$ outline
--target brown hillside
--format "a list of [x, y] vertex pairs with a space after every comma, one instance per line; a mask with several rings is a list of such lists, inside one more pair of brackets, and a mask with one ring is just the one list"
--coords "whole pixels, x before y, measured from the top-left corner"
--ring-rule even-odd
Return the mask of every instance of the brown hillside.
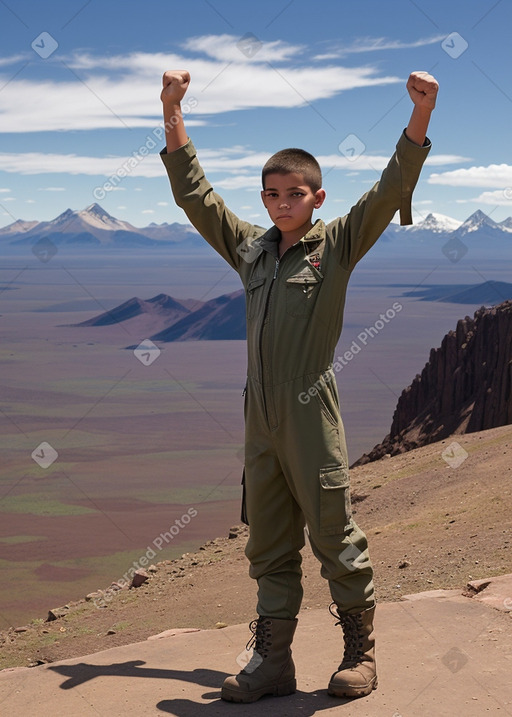
[[[380, 601], [398, 600], [404, 594], [437, 588], [464, 588], [468, 581], [512, 572], [511, 528], [512, 446], [512, 425], [486, 431], [459, 436], [400, 455], [356, 468], [352, 472], [352, 499], [357, 522], [367, 531], [374, 565], [377, 594]], [[67, 616], [45, 623], [46, 614], [18, 631], [14, 627], [0, 636], [2, 647], [2, 667], [32, 664], [79, 656], [118, 645], [132, 643], [171, 628], [189, 627], [212, 628], [218, 623], [231, 624], [246, 622], [254, 617], [256, 585], [247, 575], [247, 562], [243, 554], [246, 532], [233, 530], [233, 538], [218, 538], [178, 560], [157, 562], [148, 582], [137, 589], [121, 590], [102, 608], [96, 608], [92, 600], [70, 604]], [[307, 545], [304, 551], [304, 576], [305, 595], [302, 609], [327, 606], [330, 601], [326, 583], [319, 575], [319, 566]]]

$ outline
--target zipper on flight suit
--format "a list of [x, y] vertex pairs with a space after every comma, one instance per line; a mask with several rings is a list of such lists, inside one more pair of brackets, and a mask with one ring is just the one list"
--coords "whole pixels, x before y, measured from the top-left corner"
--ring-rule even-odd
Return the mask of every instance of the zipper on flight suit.
[[[271, 285], [267, 297], [261, 331], [260, 340], [261, 372], [265, 412], [267, 417], [268, 424], [271, 429], [277, 427], [277, 419], [274, 402], [272, 382], [272, 358], [268, 356], [271, 352], [267, 350], [264, 356], [262, 348], [263, 338], [263, 331], [272, 332], [273, 328], [271, 323], [269, 309], [270, 309], [275, 282], [277, 278], [280, 263], [280, 259], [276, 257], [274, 272]], [[273, 335], [267, 333], [266, 343], [267, 347], [273, 345]], [[264, 378], [265, 374], [268, 378], [268, 390], [266, 391], [264, 385], [265, 385]]]

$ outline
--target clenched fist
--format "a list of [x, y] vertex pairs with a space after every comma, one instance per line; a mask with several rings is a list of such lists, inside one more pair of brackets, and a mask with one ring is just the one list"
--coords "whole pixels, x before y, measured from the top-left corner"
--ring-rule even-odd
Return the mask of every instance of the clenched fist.
[[172, 70], [164, 73], [163, 78], [163, 89], [160, 96], [164, 105], [175, 105], [180, 103], [188, 88], [190, 81], [190, 75], [188, 71], [184, 70]]
[[435, 78], [427, 72], [421, 71], [417, 71], [410, 74], [406, 86], [411, 99], [416, 106], [432, 110], [435, 108], [437, 94], [439, 86]]

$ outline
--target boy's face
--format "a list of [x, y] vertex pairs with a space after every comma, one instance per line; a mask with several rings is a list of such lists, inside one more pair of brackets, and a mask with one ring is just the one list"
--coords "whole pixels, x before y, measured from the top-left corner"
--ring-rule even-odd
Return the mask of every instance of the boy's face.
[[325, 198], [325, 192], [322, 188], [315, 192], [305, 183], [303, 175], [299, 173], [291, 173], [283, 174], [273, 173], [267, 175], [265, 179], [265, 188], [261, 193], [262, 199], [271, 220], [282, 233], [293, 232], [304, 229], [304, 234], [310, 229], [313, 210], [321, 206]]

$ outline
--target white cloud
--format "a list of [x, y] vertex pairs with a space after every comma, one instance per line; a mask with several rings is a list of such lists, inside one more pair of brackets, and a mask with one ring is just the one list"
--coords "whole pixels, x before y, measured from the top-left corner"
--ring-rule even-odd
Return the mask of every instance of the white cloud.
[[261, 175], [236, 175], [220, 180], [215, 180], [215, 188], [231, 190], [242, 189], [261, 189]]
[[11, 189], [7, 188], [0, 188], [0, 193], [10, 193], [11, 191]]
[[[153, 53], [136, 53], [106, 57], [79, 53], [63, 61], [69, 67], [69, 80], [59, 82], [49, 79], [26, 79], [23, 72], [8, 83], [0, 94], [0, 132], [24, 132], [131, 127], [156, 127], [161, 121], [161, 104], [159, 98], [163, 71], [170, 67], [188, 67], [192, 80], [187, 98], [196, 98], [197, 104], [194, 113], [202, 116], [260, 107], [294, 108], [356, 88], [393, 84], [404, 81], [396, 76], [381, 74], [376, 66], [346, 67], [334, 64], [324, 67], [320, 74], [314, 63], [303, 60], [302, 49], [282, 42], [267, 43], [260, 51], [280, 62], [278, 69], [267, 62], [251, 62], [236, 46], [239, 37], [230, 36], [227, 53], [234, 58], [227, 63], [220, 59], [221, 48], [216, 35], [193, 39], [196, 43], [201, 40], [203, 51], [213, 55], [205, 58], [191, 57], [190, 52], [181, 54]], [[187, 117], [188, 126], [204, 124], [204, 120]], [[37, 112], [31, 112], [26, 97], [31, 97], [30, 107], [37, 106]], [[10, 79], [7, 74], [0, 77], [0, 84]], [[295, 56], [301, 49], [301, 66]]]
[[496, 206], [496, 205], [512, 207], [512, 187], [509, 187], [504, 190], [486, 191], [482, 193], [477, 197], [470, 199], [463, 199], [455, 200], [459, 203], [476, 203]]
[[66, 191], [66, 188], [64, 187], [42, 187], [37, 189], [39, 190], [37, 191], [46, 191], [55, 192], [62, 191]]
[[[32, 152], [28, 153], [0, 153], [0, 170], [25, 175], [64, 173], [75, 175], [87, 175], [108, 177], [116, 172], [127, 161], [129, 157], [94, 157], [71, 154], [56, 154]], [[162, 176], [163, 168], [160, 158], [156, 154], [145, 157], [131, 172], [129, 176], [148, 177]]]
[[321, 60], [339, 58], [351, 54], [388, 50], [407, 49], [421, 47], [442, 42], [446, 38], [446, 34], [439, 34], [427, 38], [423, 38], [409, 42], [404, 42], [383, 37], [364, 37], [356, 39], [351, 45], [331, 47], [326, 53], [317, 55], [314, 59]]
[[0, 58], [0, 66], [6, 66], [18, 63], [22, 61], [26, 62], [29, 58], [29, 56], [24, 54], [19, 54], [17, 55], [9, 56]]
[[[118, 156], [104, 157], [83, 156], [74, 154], [49, 154], [35, 152], [25, 153], [0, 153], [0, 171], [25, 175], [46, 174], [65, 174], [109, 177], [114, 174], [128, 162], [129, 157]], [[261, 168], [272, 153], [268, 152], [249, 152], [243, 147], [238, 148], [206, 149], [197, 149], [203, 167], [209, 174], [222, 173], [222, 177], [214, 181], [215, 185], [225, 189], [248, 188], [259, 186]], [[389, 161], [389, 155], [373, 155], [364, 153], [354, 160], [349, 159], [340, 154], [321, 155], [316, 158], [324, 169], [331, 168], [348, 170], [350, 174], [364, 170], [382, 171]], [[154, 152], [142, 158], [133, 168], [126, 169], [127, 177], [162, 177], [165, 171], [158, 153]], [[431, 166], [468, 161], [465, 157], [454, 155], [430, 155], [427, 161]], [[116, 191], [124, 191], [125, 187], [115, 186]], [[46, 191], [56, 191], [60, 188], [46, 188]]]
[[223, 62], [247, 63], [252, 62], [283, 62], [304, 53], [305, 47], [297, 45], [292, 45], [280, 40], [269, 42], [262, 41], [251, 32], [239, 38], [228, 34], [193, 37], [184, 42], [182, 48], [195, 53], [202, 53], [215, 60]]
[[467, 168], [463, 168], [443, 173], [432, 173], [428, 179], [428, 183], [464, 187], [492, 187], [503, 188], [512, 186], [512, 165], [502, 164], [491, 164], [487, 166], [475, 166]]
[[428, 156], [424, 164], [427, 166], [440, 166], [448, 164], [456, 164], [463, 163], [471, 161], [471, 158], [466, 157], [457, 155], [453, 155], [445, 154], [447, 155], [440, 154], [438, 155], [434, 154]]
[[141, 214], [153, 214], [155, 213], [154, 210], [150, 209], [149, 209], [142, 210]]

